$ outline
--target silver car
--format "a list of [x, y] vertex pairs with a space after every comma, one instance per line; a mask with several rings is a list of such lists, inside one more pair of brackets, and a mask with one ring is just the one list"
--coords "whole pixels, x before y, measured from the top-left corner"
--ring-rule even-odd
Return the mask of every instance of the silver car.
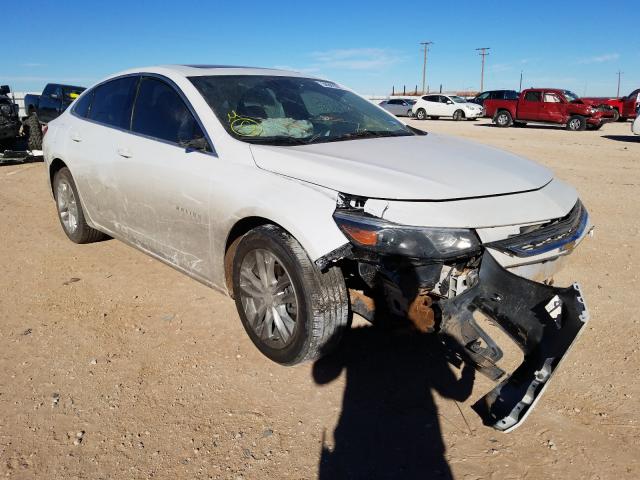
[[389, 99], [379, 103], [379, 106], [383, 108], [389, 112], [397, 116], [413, 116], [412, 108], [416, 101], [412, 99]]

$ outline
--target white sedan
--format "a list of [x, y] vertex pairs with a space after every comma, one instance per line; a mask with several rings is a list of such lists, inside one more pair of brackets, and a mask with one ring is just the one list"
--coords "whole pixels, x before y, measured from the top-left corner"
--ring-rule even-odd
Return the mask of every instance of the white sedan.
[[63, 231], [73, 243], [89, 243], [110, 235], [234, 298], [242, 325], [257, 348], [272, 361], [288, 365], [317, 358], [334, 348], [355, 312], [370, 320], [409, 320], [419, 332], [440, 332], [457, 355], [495, 381], [506, 374], [497, 364], [503, 352], [474, 319], [476, 313], [499, 325], [524, 352], [524, 361], [514, 377], [508, 377], [484, 398], [483, 421], [503, 431], [515, 428], [529, 413], [558, 364], [589, 317], [578, 285], [556, 289], [549, 281], [565, 256], [572, 252], [590, 230], [589, 216], [575, 191], [546, 168], [516, 155], [408, 127], [384, 110], [334, 82], [288, 71], [200, 65], [134, 69], [111, 76], [85, 91], [60, 117], [50, 122], [43, 142], [46, 169]]
[[411, 109], [416, 119], [423, 120], [427, 118], [437, 119], [441, 117], [451, 117], [455, 120], [471, 119], [475, 119], [482, 116], [483, 112], [481, 106], [471, 102], [467, 102], [464, 98], [453, 95], [431, 94], [420, 97]]

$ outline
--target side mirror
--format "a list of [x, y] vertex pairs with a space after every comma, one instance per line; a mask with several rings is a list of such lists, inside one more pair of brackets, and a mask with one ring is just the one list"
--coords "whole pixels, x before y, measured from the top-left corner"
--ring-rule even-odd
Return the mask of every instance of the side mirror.
[[3, 85], [1, 86], [0, 87], [0, 94], [6, 94], [10, 93], [10, 87], [7, 85]]
[[454, 103], [450, 100], [447, 100], [446, 104], [451, 105]]
[[53, 92], [50, 96], [50, 98], [54, 99], [58, 99], [59, 97], [59, 95], [54, 93]]

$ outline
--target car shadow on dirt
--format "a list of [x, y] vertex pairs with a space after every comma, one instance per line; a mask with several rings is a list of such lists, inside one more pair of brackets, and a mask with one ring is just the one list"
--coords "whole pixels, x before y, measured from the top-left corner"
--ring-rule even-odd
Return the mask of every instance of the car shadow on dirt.
[[623, 142], [638, 143], [640, 143], [640, 136], [634, 135], [603, 135], [602, 138]]
[[317, 361], [313, 368], [314, 381], [319, 384], [326, 384], [334, 380], [344, 371], [346, 378], [341, 415], [334, 432], [333, 448], [328, 447], [324, 431], [319, 470], [319, 479], [453, 479], [446, 457], [441, 431], [438, 409], [434, 401], [433, 391], [443, 397], [461, 402], [469, 397], [475, 377], [474, 368], [464, 365], [459, 380], [447, 360], [447, 354], [439, 338], [432, 334], [422, 334], [411, 330], [392, 331], [378, 327], [359, 327], [347, 331], [337, 351]]

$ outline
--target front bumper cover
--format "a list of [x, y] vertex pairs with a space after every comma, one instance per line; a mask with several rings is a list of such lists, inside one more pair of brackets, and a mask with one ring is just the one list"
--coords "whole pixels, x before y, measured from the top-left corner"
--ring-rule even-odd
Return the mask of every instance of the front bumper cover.
[[440, 303], [441, 313], [440, 331], [446, 342], [450, 342], [461, 356], [490, 378], [496, 381], [506, 373], [495, 365], [503, 353], [493, 340], [474, 320], [474, 312], [479, 311], [505, 331], [524, 353], [524, 360], [520, 366], [473, 406], [485, 424], [503, 431], [511, 431], [521, 424], [536, 404], [562, 360], [589, 319], [589, 315], [578, 284], [565, 288], [556, 288], [520, 277], [502, 268], [489, 252], [484, 252], [480, 268], [478, 281], [473, 287], [453, 298]]

